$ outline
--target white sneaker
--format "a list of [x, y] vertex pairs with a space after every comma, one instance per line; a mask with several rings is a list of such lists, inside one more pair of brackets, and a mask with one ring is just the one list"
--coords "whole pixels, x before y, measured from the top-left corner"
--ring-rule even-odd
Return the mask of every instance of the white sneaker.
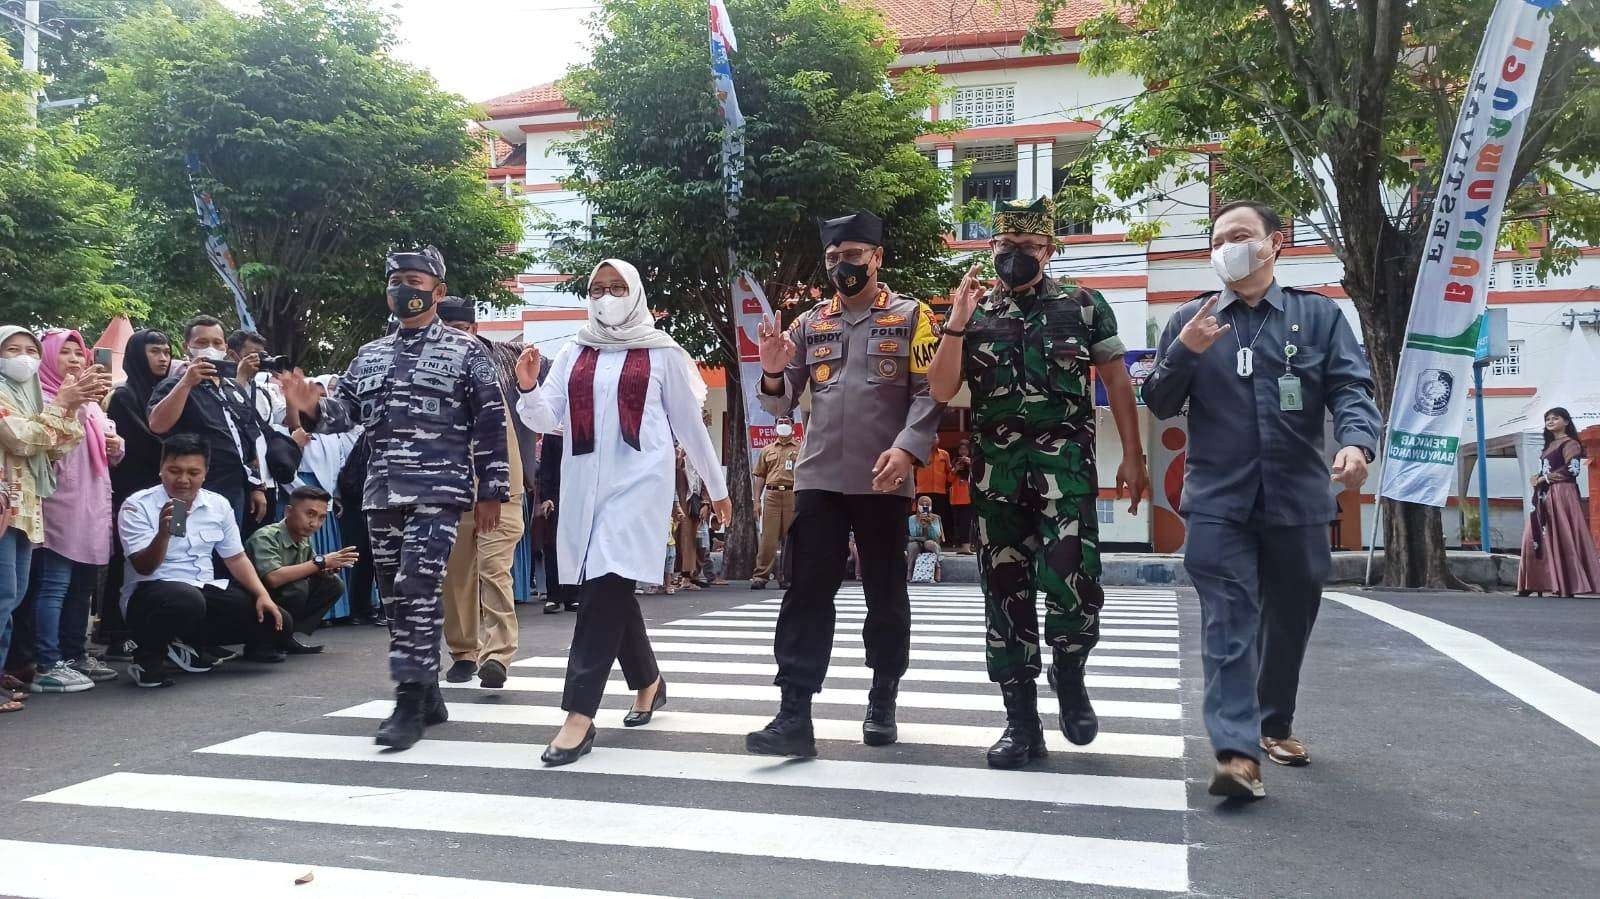
[[73, 669], [63, 660], [44, 672], [36, 676], [29, 686], [30, 693], [73, 693], [86, 691], [94, 687], [94, 682], [84, 675]]
[[117, 671], [104, 663], [101, 659], [92, 655], [88, 655], [82, 660], [69, 661], [68, 665], [94, 682], [101, 682], [115, 680], [120, 676]]
[[167, 658], [175, 665], [188, 673], [206, 673], [212, 670], [215, 664], [215, 660], [197, 649], [179, 640], [174, 640], [168, 645]]

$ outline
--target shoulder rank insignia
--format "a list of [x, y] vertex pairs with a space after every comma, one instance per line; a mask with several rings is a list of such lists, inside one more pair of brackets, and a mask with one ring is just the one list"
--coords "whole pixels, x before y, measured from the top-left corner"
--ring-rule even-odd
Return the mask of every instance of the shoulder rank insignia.
[[898, 313], [887, 313], [874, 317], [874, 324], [880, 326], [894, 326], [903, 324], [908, 320], [905, 315]]
[[842, 301], [836, 296], [824, 307], [819, 307], [820, 314], [825, 317], [834, 317], [842, 314]]
[[811, 332], [823, 333], [837, 331], [841, 328], [840, 322], [831, 320], [820, 320], [811, 323], [810, 328]]
[[831, 379], [833, 372], [829, 364], [823, 363], [816, 366], [814, 372], [815, 380], [819, 383], [826, 383]]
[[887, 291], [880, 291], [879, 295], [874, 303], [872, 308], [876, 310], [881, 310], [887, 308], [890, 296]]

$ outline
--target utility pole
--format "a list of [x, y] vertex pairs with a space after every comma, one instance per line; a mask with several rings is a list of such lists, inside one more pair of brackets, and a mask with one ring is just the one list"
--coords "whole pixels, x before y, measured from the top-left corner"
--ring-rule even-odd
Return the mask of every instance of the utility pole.
[[[41, 35], [59, 40], [60, 34], [40, 22], [42, 0], [24, 0], [22, 16], [0, 7], [0, 18], [7, 19], [17, 25], [22, 34], [22, 70], [36, 76], [39, 72], [39, 39]], [[39, 92], [35, 90], [30, 93], [28, 104], [31, 117], [37, 121]]]

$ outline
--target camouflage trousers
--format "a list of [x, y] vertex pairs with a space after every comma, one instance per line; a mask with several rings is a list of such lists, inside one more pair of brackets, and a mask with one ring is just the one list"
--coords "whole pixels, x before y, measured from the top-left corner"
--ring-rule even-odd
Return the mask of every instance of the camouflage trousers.
[[443, 621], [442, 587], [446, 566], [457, 535], [462, 509], [455, 506], [417, 505], [367, 511], [369, 536], [379, 593], [388, 615], [390, 635], [389, 665], [392, 678], [398, 682], [437, 682], [440, 664], [439, 647]]
[[1040, 642], [1035, 597], [1040, 590], [1045, 595], [1045, 642], [1065, 653], [1086, 653], [1097, 642], [1104, 595], [1098, 581], [1101, 571], [1094, 495], [1050, 501], [1024, 495], [1020, 503], [988, 493], [973, 493], [979, 525], [978, 567], [986, 608], [986, 662], [990, 680], [1003, 684], [1035, 680], [1041, 671]]

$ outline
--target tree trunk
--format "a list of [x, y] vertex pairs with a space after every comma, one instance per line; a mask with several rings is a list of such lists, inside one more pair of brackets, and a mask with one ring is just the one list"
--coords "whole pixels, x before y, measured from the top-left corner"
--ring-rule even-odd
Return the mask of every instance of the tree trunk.
[[723, 564], [724, 577], [734, 581], [748, 579], [753, 571], [758, 544], [751, 476], [748, 439], [741, 372], [738, 362], [725, 363], [729, 437], [725, 462], [728, 472], [730, 494], [733, 510], [732, 520], [728, 525]]
[[[1401, 231], [1385, 218], [1375, 239], [1368, 242], [1350, 238], [1343, 282], [1360, 315], [1376, 390], [1376, 399], [1386, 422], [1389, 418], [1418, 268], [1418, 244], [1410, 234]], [[1382, 585], [1393, 587], [1426, 587], [1440, 589], [1471, 589], [1448, 570], [1440, 508], [1383, 500], [1381, 505], [1384, 522], [1384, 561]], [[1375, 467], [1369, 485], [1374, 494], [1378, 492], [1381, 467]], [[1361, 251], [1367, 246], [1376, 247], [1372, 256]], [[1380, 461], [1388, 448], [1379, 447]]]

